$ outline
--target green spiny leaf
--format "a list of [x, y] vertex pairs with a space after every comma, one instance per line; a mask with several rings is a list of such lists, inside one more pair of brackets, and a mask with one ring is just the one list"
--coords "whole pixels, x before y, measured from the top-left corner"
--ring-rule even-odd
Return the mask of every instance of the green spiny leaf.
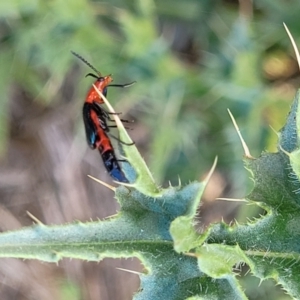
[[200, 202], [200, 196], [203, 190], [203, 185], [195, 182], [185, 187], [171, 187], [162, 191], [160, 197], [151, 197], [142, 194], [136, 190], [121, 186], [116, 191], [116, 197], [122, 207], [118, 215], [108, 220], [95, 222], [85, 223], [78, 222], [73, 224], [58, 226], [48, 226], [40, 224], [17, 231], [0, 234], [0, 257], [34, 258], [50, 262], [55, 262], [64, 257], [77, 258], [92, 261], [98, 261], [106, 257], [137, 257], [144, 263], [148, 273], [141, 275], [141, 291], [135, 295], [135, 299], [157, 299], [158, 295], [164, 299], [183, 299], [195, 295], [200, 295], [205, 299], [219, 299], [221, 293], [227, 291], [233, 294], [235, 289], [226, 278], [216, 285], [212, 285], [212, 279], [198, 270], [196, 258], [183, 255], [175, 252], [169, 230], [171, 222], [179, 216], [186, 215], [191, 215], [191, 211], [195, 211], [196, 204]]
[[266, 210], [266, 215], [247, 224], [230, 226], [223, 223], [210, 226], [203, 234], [197, 233], [193, 226], [190, 218], [179, 217], [171, 224], [171, 233], [174, 239], [175, 249], [179, 252], [188, 252], [187, 254], [197, 257], [200, 270], [211, 277], [218, 279], [233, 276], [232, 269], [235, 265], [239, 265], [243, 262], [248, 264], [254, 275], [262, 279], [272, 278], [283, 286], [292, 297], [300, 298], [300, 278], [299, 269], [300, 231], [299, 223], [300, 219], [299, 194], [300, 187], [299, 176], [299, 120], [299, 92], [297, 94], [286, 123], [280, 134], [279, 147], [280, 151], [276, 153], [264, 153], [257, 159], [245, 159], [246, 168], [250, 171], [254, 184], [253, 190], [246, 199], [250, 205], [257, 204]]
[[238, 225], [231, 227], [224, 224], [215, 225], [211, 229], [211, 234], [207, 242], [212, 243], [222, 243], [228, 245], [238, 245], [248, 258], [242, 260], [248, 263], [254, 275], [262, 279], [272, 278], [282, 285], [292, 297], [300, 298], [300, 287], [299, 285], [300, 275], [298, 271], [300, 267], [299, 259], [300, 239], [300, 232], [299, 225], [300, 217], [299, 196], [298, 189], [300, 188], [298, 175], [299, 173], [298, 147], [299, 133], [298, 127], [299, 117], [299, 93], [297, 93], [285, 126], [281, 131], [279, 143], [279, 152], [275, 153], [263, 153], [258, 159], [246, 159], [246, 166], [252, 175], [254, 183], [254, 189], [246, 199], [251, 203], [255, 203], [264, 208], [268, 213], [259, 219], [245, 225]]

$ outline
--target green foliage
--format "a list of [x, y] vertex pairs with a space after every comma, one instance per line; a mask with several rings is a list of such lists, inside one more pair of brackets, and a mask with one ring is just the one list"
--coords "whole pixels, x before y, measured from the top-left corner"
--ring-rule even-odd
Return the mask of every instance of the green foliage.
[[[72, 224], [59, 226], [46, 226], [42, 224], [12, 232], [0, 234], [0, 257], [33, 258], [49, 262], [56, 262], [65, 257], [76, 258], [91, 261], [98, 261], [106, 257], [138, 257], [144, 264], [146, 272], [140, 275], [141, 285], [139, 292], [135, 294], [134, 299], [239, 299], [247, 299], [231, 269], [245, 262], [254, 275], [262, 280], [272, 278], [282, 286], [295, 299], [300, 297], [299, 280], [299, 263], [297, 257], [299, 250], [299, 232], [298, 227], [299, 211], [298, 202], [299, 188], [297, 156], [299, 152], [299, 94], [297, 94], [286, 124], [280, 133], [279, 152], [262, 154], [258, 159], [246, 158], [246, 166], [250, 172], [254, 181], [254, 187], [247, 200], [264, 208], [268, 214], [247, 224], [230, 226], [223, 223], [212, 225], [200, 235], [194, 228], [194, 221], [201, 196], [206, 185], [206, 181], [201, 183], [195, 182], [183, 187], [170, 187], [166, 189], [154, 188], [155, 184], [144, 162], [139, 155], [135, 146], [125, 147], [129, 162], [133, 162], [134, 170], [129, 167], [127, 176], [131, 177], [130, 172], [134, 171], [137, 179], [131, 185], [117, 187], [115, 196], [120, 205], [120, 210], [117, 215], [105, 221]], [[123, 127], [120, 132], [126, 139], [126, 133]]]
[[[280, 283], [287, 292], [296, 299], [300, 298], [299, 279], [299, 263], [297, 258], [299, 250], [299, 232], [298, 228], [299, 212], [298, 200], [299, 196], [299, 129], [299, 92], [294, 102], [286, 124], [280, 133], [279, 152], [275, 153], [263, 153], [258, 159], [246, 158], [246, 166], [252, 175], [254, 183], [254, 189], [247, 197], [248, 203], [255, 203], [267, 211], [266, 215], [245, 225], [239, 225], [229, 226], [224, 223], [213, 225], [208, 229], [209, 235], [206, 241], [207, 245], [203, 245], [202, 240], [197, 248], [194, 243], [189, 242], [184, 246], [193, 245], [187, 251], [195, 249], [200, 269], [214, 278], [222, 278], [231, 272], [232, 266], [244, 262], [248, 264], [253, 274], [261, 279], [273, 278], [276, 282]], [[178, 237], [174, 231], [175, 243]], [[291, 152], [290, 154], [282, 149], [286, 149]]]
[[[36, 102], [46, 109], [68, 104], [68, 109], [64, 110], [64, 118], [74, 119], [78, 114], [88, 82], [83, 78], [87, 68], [80, 65], [80, 77], [76, 68], [77, 64], [69, 51], [73, 50], [84, 56], [104, 74], [113, 73], [116, 82], [138, 81], [136, 85], [117, 97], [114, 91], [109, 91], [109, 98], [113, 103], [126, 108], [134, 117], [149, 128], [149, 165], [158, 182], [177, 180], [178, 173], [184, 182], [199, 176], [199, 168], [206, 170], [215, 156], [219, 156], [218, 168], [225, 171], [234, 191], [241, 195], [245, 189], [236, 156], [240, 149], [232, 140], [233, 130], [226, 113], [228, 106], [233, 112], [242, 128], [250, 129], [244, 135], [254, 153], [266, 148], [270, 150], [276, 137], [268, 128], [270, 123], [276, 130], [281, 125], [293, 91], [294, 64], [288, 53], [289, 45], [282, 27], [282, 21], [286, 22], [295, 36], [299, 36], [299, 1], [291, 1], [292, 9], [281, 1], [262, 0], [253, 4], [253, 17], [229, 1], [168, 0], [164, 1], [71, 1], [14, 0], [0, 2], [0, 91], [0, 154], [6, 153], [11, 127], [16, 125], [18, 134], [23, 134], [18, 116], [11, 117], [17, 107], [24, 108], [15, 100], [24, 97], [30, 102]], [[228, 226], [223, 223], [211, 226], [200, 235], [194, 228], [196, 211], [205, 182], [163, 190], [159, 188], [134, 147], [123, 149], [133, 168], [124, 165], [128, 176], [135, 185], [127, 188], [120, 187], [115, 194], [121, 206], [119, 215], [110, 221], [54, 227], [40, 225], [17, 232], [3, 234], [2, 255], [55, 261], [65, 256], [99, 261], [104, 257], [138, 256], [147, 267], [148, 275], [142, 275], [141, 291], [136, 297], [153, 293], [153, 285], [164, 292], [165, 288], [181, 299], [185, 291], [191, 291], [190, 299], [200, 299], [198, 285], [216, 299], [227, 294], [229, 299], [245, 297], [231, 271], [232, 265], [246, 262], [254, 275], [262, 279], [273, 278], [292, 295], [297, 295], [297, 210], [299, 182], [297, 103], [295, 102], [285, 128], [281, 131], [278, 154], [265, 153], [256, 160], [246, 159], [246, 165], [253, 177], [256, 186], [247, 199], [253, 207], [263, 207], [267, 215], [246, 225]], [[179, 283], [174, 285], [174, 273], [185, 279]], [[156, 253], [152, 244], [160, 247], [165, 253]], [[247, 206], [243, 215], [248, 216], [249, 210]]]

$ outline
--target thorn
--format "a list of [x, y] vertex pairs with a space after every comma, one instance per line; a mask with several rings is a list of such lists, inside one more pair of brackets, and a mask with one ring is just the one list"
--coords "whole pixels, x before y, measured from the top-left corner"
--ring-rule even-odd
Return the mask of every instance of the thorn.
[[28, 211], [26, 211], [27, 215], [35, 222], [40, 225], [46, 225], [44, 224], [38, 219]]
[[204, 181], [208, 182], [212, 175], [215, 169], [218, 159], [217, 155], [214, 160], [214, 162], [209, 172]]
[[115, 192], [116, 190], [116, 188], [96, 178], [90, 175], [87, 175], [88, 177], [99, 183]]
[[276, 131], [270, 124], [269, 126], [279, 139], [280, 136], [278, 132], [279, 131]]
[[255, 158], [251, 156], [249, 149], [243, 138], [241, 134], [238, 126], [234, 118], [229, 109], [227, 109], [228, 112], [230, 116], [234, 126], [236, 130], [242, 144], [242, 146], [244, 150], [244, 155], [248, 158], [253, 159]]
[[179, 174], [178, 176], [178, 185], [180, 188], [181, 184], [181, 180]]
[[117, 180], [113, 180], [114, 182], [120, 185], [127, 187], [135, 187], [135, 184], [128, 183], [116, 181]]
[[280, 150], [288, 156], [290, 157], [290, 153], [286, 151], [286, 150], [281, 147], [281, 145], [279, 145]]
[[297, 60], [299, 68], [300, 71], [300, 57], [298, 49], [292, 35], [291, 34], [288, 28], [284, 22], [283, 23], [284, 27], [289, 37], [291, 42], [294, 49], [294, 50]]
[[[118, 216], [118, 212], [117, 214], [111, 215], [104, 218], [105, 219], [109, 219], [114, 218]], [[99, 220], [100, 222], [100, 219]]]
[[186, 255], [191, 257], [195, 257], [197, 258], [200, 256], [195, 253], [190, 253], [192, 252], [189, 253], [183, 253]]
[[216, 200], [228, 201], [241, 202], [249, 202], [245, 199], [241, 199], [227, 198], [216, 198]]
[[143, 275], [143, 273], [131, 270], [120, 268], [116, 268], [116, 269], [130, 273], [138, 275], [138, 276]]

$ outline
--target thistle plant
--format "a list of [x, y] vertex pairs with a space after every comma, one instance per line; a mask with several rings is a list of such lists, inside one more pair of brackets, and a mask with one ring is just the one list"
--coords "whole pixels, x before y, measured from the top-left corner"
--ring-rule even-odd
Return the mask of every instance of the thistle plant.
[[[47, 226], [37, 220], [35, 225], [15, 231], [0, 233], [0, 256], [56, 262], [65, 257], [93, 261], [100, 261], [106, 258], [137, 257], [146, 268], [140, 275], [140, 288], [132, 298], [138, 300], [161, 299], [248, 299], [238, 281], [234, 267], [244, 264], [248, 265], [251, 273], [262, 280], [272, 278], [290, 295], [296, 299], [300, 298], [299, 227], [300, 177], [300, 108], [299, 103], [300, 91], [296, 95], [285, 125], [279, 133], [278, 148], [277, 153], [262, 153], [260, 157], [254, 159], [246, 147], [244, 162], [254, 184], [253, 190], [244, 200], [250, 205], [256, 205], [265, 210], [266, 214], [244, 224], [229, 225], [224, 223], [212, 224], [203, 232], [198, 232], [195, 227], [195, 219], [203, 192], [216, 164], [216, 160], [206, 180], [199, 182], [193, 182], [188, 185], [162, 188], [156, 184], [144, 161], [135, 146], [123, 146], [123, 153], [129, 163], [123, 163], [124, 172], [131, 183], [119, 183], [117, 188], [111, 187], [120, 206], [119, 212], [112, 217], [103, 221], [67, 224], [58, 226]], [[120, 131], [120, 139], [127, 143], [131, 141], [117, 115], [113, 114]], [[113, 109], [101, 93], [101, 95], [112, 113]]]

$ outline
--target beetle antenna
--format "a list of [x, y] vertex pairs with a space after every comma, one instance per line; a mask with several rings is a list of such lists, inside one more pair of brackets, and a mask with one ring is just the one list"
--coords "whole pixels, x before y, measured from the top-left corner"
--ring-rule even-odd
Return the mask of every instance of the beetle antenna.
[[102, 76], [101, 73], [102, 72], [100, 72], [86, 60], [81, 56], [78, 54], [72, 51], [71, 52], [71, 53], [83, 62], [93, 70], [101, 77]]

